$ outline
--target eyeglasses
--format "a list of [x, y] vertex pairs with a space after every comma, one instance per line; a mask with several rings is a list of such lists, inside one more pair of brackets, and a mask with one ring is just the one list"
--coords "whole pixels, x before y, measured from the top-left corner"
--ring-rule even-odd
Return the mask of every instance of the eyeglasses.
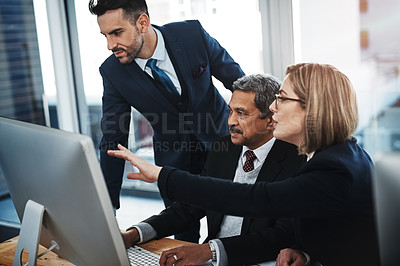
[[275, 108], [278, 108], [278, 105], [283, 102], [288, 100], [292, 101], [296, 101], [301, 103], [305, 103], [302, 100], [293, 98], [284, 97], [279, 95], [280, 94], [275, 94]]

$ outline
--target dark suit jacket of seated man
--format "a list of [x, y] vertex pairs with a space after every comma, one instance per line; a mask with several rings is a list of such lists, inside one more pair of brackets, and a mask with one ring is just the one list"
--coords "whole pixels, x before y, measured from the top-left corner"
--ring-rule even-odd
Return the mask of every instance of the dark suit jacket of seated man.
[[[245, 217], [243, 221], [240, 236], [233, 236], [219, 239], [218, 246], [222, 245], [230, 265], [240, 265], [244, 263], [255, 263], [275, 259], [281, 248], [289, 246], [289, 238], [287, 232], [287, 225], [286, 220], [282, 219], [277, 220], [272, 218], [257, 218]], [[160, 238], [172, 235], [185, 230], [194, 220], [199, 220], [206, 216], [208, 228], [208, 236], [205, 242], [217, 238], [219, 232], [224, 219], [224, 214], [199, 208], [181, 203], [175, 203], [157, 215], [155, 215], [143, 221], [143, 222], [151, 225], [157, 233], [156, 238]], [[275, 140], [272, 148], [264, 162], [258, 175], [256, 182], [270, 182], [279, 181], [294, 176], [297, 170], [305, 161], [305, 157], [299, 155], [296, 147], [283, 141]], [[237, 163], [242, 152], [243, 146], [234, 145], [229, 135], [221, 138], [213, 144], [213, 149], [209, 154], [203, 174], [211, 177], [234, 180]], [[268, 242], [264, 241], [268, 238]]]

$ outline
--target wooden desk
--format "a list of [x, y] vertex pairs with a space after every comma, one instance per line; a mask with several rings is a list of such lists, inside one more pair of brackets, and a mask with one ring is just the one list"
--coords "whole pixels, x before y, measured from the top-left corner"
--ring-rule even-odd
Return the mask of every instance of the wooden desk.
[[[181, 245], [190, 243], [182, 241], [166, 238], [162, 238], [164, 239], [150, 241], [146, 243], [138, 245], [150, 251], [159, 255], [165, 250]], [[0, 244], [0, 266], [9, 266], [13, 264], [15, 250], [16, 250], [18, 239], [18, 237], [15, 237]], [[50, 252], [37, 259], [37, 266], [48, 265], [60, 265], [69, 266], [74, 265], [66, 260], [60, 257], [56, 253]], [[38, 253], [39, 254], [46, 250], [45, 248], [40, 245]], [[23, 261], [26, 262], [28, 258], [27, 254], [23, 253]]]

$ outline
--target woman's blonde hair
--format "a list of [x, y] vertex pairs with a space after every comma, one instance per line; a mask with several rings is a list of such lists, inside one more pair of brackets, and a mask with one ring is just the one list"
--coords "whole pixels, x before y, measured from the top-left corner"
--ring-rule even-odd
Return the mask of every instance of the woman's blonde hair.
[[351, 138], [358, 125], [358, 111], [356, 95], [350, 80], [342, 73], [333, 66], [324, 64], [302, 63], [287, 67], [286, 74], [287, 74], [295, 93], [304, 104], [301, 104], [306, 111], [306, 115], [304, 121], [304, 128], [303, 137], [298, 149], [302, 154], [325, 149], [330, 146], [344, 141]]

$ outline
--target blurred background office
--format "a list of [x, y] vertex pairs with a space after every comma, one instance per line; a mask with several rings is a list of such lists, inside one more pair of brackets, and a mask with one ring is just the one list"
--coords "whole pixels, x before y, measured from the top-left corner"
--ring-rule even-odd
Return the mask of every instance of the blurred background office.
[[[356, 138], [372, 157], [382, 151], [400, 150], [400, 8], [400, 1], [395, 0], [170, 0], [147, 0], [152, 24], [160, 25], [170, 22], [191, 19], [199, 19], [206, 30], [221, 43], [248, 74], [270, 73], [283, 79], [286, 65], [301, 62], [331, 63], [348, 76], [356, 89], [360, 108], [360, 121]], [[96, 18], [88, 12], [88, 0], [0, 0], [0, 115], [91, 136], [96, 146], [101, 138], [100, 124], [101, 114], [102, 81], [97, 68], [111, 54], [106, 48], [106, 41], [99, 31]], [[164, 208], [155, 185], [124, 179], [122, 207], [117, 213], [117, 220], [123, 228]], [[149, 160], [153, 161], [151, 125], [133, 109], [129, 143], [129, 149]], [[0, 170], [0, 241], [4, 240], [18, 232], [19, 223], [11, 202]], [[222, 95], [229, 102], [230, 92], [217, 83]], [[133, 171], [128, 164], [125, 171]]]

